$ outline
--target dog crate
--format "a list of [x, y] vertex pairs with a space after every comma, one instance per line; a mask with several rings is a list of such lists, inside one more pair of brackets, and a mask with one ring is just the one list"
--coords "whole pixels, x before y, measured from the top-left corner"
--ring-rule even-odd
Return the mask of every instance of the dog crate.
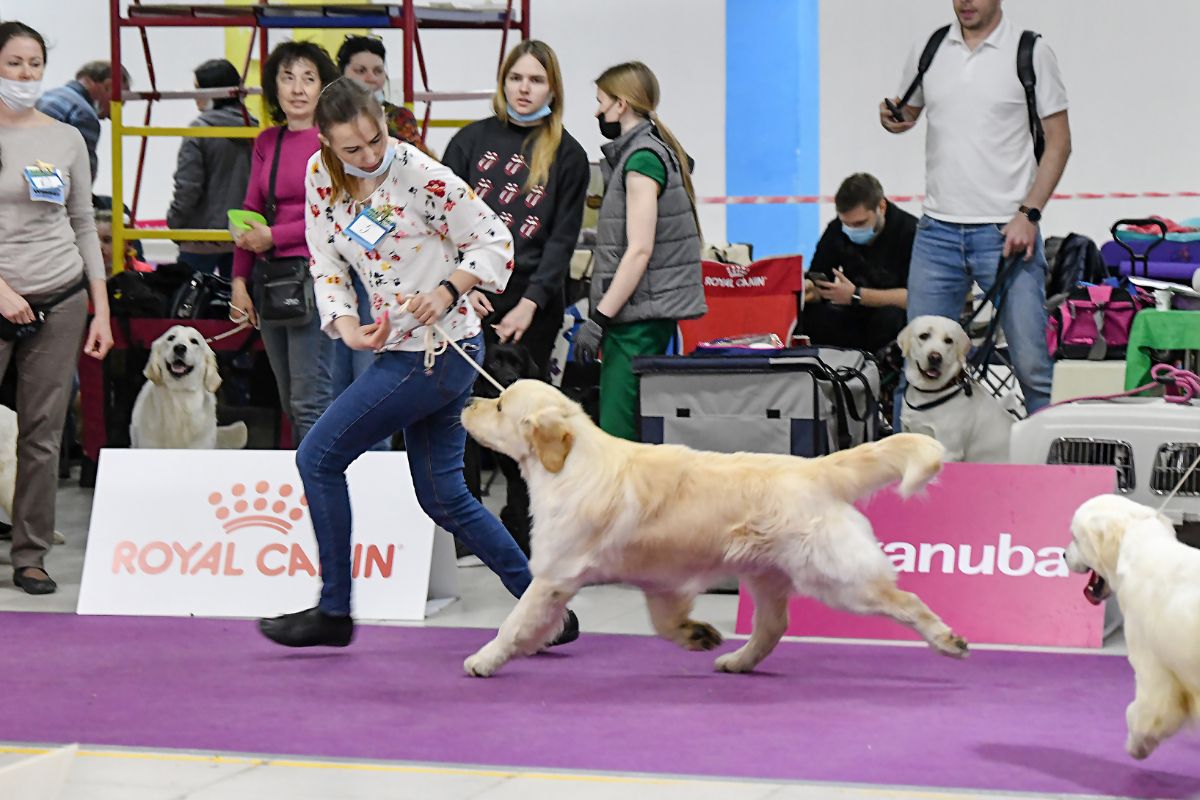
[[1157, 508], [1182, 479], [1179, 490], [1163, 511], [1176, 524], [1200, 521], [1200, 470], [1184, 475], [1200, 453], [1200, 404], [1169, 403], [1161, 398], [1122, 398], [1108, 401], [1084, 401], [1048, 408], [1015, 425], [1012, 432], [1011, 455], [1014, 463], [1034, 463], [1104, 465], [1116, 468], [1115, 490], [1144, 505]]
[[671, 356], [636, 358], [633, 369], [640, 378], [639, 400], [641, 441], [649, 443], [674, 443], [709, 451], [778, 453], [809, 457], [822, 455], [880, 438], [881, 416], [877, 400], [880, 379], [877, 364], [868, 354], [856, 350], [822, 347], [766, 351], [760, 354]]

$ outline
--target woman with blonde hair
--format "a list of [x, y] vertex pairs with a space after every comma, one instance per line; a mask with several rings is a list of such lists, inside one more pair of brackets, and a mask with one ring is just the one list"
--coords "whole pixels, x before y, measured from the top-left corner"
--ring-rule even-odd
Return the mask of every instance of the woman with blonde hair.
[[701, 240], [689, 158], [678, 140], [656, 114], [660, 89], [654, 73], [641, 62], [627, 62], [606, 69], [596, 81], [597, 115], [601, 134], [611, 141], [602, 147], [605, 190], [599, 216], [590, 299], [590, 313], [575, 339], [576, 354], [585, 361], [601, 355], [600, 425], [609, 434], [636, 441], [637, 383], [631, 366], [635, 356], [663, 354], [675, 334], [677, 320], [701, 317], [706, 311], [700, 262]]
[[[515, 241], [514, 272], [504, 294], [476, 291], [470, 295], [478, 313], [485, 318], [484, 334], [488, 345], [515, 341], [525, 347], [542, 380], [550, 379], [550, 357], [563, 321], [566, 277], [579, 234], [590, 171], [584, 148], [563, 128], [563, 87], [557, 56], [546, 43], [529, 39], [512, 48], [502, 65], [493, 101], [494, 115], [465, 127], [450, 141], [442, 161], [480, 196], [508, 227]], [[526, 487], [514, 462], [498, 455], [507, 486], [507, 500], [500, 518], [528, 553], [529, 503]]]

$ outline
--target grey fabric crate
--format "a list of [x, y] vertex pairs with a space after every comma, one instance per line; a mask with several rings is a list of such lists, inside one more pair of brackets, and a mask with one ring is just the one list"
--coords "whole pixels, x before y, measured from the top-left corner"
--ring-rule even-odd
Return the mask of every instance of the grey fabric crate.
[[640, 377], [640, 424], [642, 441], [650, 443], [676, 443], [719, 452], [742, 451], [817, 456], [879, 438], [881, 425], [877, 400], [880, 378], [875, 361], [860, 351], [835, 348], [801, 348], [767, 353], [636, 358], [633, 369]]

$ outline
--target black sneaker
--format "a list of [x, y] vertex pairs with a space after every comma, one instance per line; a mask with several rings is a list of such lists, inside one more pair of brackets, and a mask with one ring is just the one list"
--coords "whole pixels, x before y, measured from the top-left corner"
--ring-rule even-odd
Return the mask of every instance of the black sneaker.
[[260, 632], [267, 638], [279, 644], [290, 647], [330, 646], [335, 647], [345, 647], [352, 641], [354, 629], [353, 619], [349, 616], [336, 616], [327, 614], [314, 607], [310, 609], [269, 619], [260, 619], [258, 624]]
[[568, 608], [566, 612], [566, 617], [563, 628], [556, 638], [548, 643], [546, 647], [552, 647], [570, 643], [579, 638], [579, 624], [578, 619], [575, 613]]

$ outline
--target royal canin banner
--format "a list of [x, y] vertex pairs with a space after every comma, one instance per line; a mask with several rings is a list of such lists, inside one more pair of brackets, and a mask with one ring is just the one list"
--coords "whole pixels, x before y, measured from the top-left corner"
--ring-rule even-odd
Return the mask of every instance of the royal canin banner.
[[[306, 497], [290, 451], [104, 449], [100, 459], [78, 608], [80, 614], [246, 617], [270, 616], [314, 606], [320, 589], [319, 560]], [[351, 566], [354, 579], [353, 612], [362, 619], [422, 620], [429, 598], [442, 599], [454, 593], [454, 549], [448, 535], [437, 530], [415, 498], [405, 453], [366, 453], [351, 466], [347, 476], [353, 516]]]
[[770, 295], [785, 295], [800, 291], [803, 284], [803, 260], [800, 255], [765, 258], [746, 265], [741, 265], [710, 261], [702, 261], [704, 292], [707, 297], [748, 297]]

